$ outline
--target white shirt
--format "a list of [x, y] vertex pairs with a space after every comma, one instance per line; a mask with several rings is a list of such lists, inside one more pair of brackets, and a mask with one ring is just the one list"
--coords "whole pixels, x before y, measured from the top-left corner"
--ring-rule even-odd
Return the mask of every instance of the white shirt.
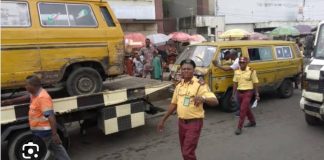
[[234, 70], [236, 70], [240, 68], [239, 63], [239, 58], [236, 58], [232, 65], [229, 67], [232, 68]]
[[[133, 61], [137, 70], [143, 70], [144, 66], [142, 62], [139, 61], [135, 58], [134, 57]], [[142, 57], [143, 57], [143, 56], [142, 55]], [[140, 59], [141, 59], [141, 58], [140, 57]]]

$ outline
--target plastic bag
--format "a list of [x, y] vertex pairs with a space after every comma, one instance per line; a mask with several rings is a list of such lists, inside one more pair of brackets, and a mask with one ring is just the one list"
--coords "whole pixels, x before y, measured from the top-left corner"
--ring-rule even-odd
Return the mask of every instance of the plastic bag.
[[257, 100], [255, 100], [252, 105], [251, 108], [256, 108], [257, 106]]

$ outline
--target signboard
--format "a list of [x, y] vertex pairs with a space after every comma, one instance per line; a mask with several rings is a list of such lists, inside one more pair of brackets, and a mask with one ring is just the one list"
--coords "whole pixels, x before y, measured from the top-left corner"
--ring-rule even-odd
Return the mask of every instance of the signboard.
[[154, 0], [128, 0], [120, 1], [112, 0], [108, 0], [108, 2], [110, 6], [113, 10], [115, 14], [118, 19], [140, 19], [151, 20], [155, 20], [155, 5]]

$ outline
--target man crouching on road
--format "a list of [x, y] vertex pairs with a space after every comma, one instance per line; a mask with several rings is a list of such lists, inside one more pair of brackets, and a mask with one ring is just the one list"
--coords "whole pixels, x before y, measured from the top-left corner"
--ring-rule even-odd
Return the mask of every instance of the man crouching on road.
[[178, 115], [179, 136], [181, 148], [182, 155], [184, 160], [196, 160], [195, 150], [197, 146], [201, 130], [203, 125], [204, 111], [203, 106], [203, 102], [211, 106], [215, 106], [218, 105], [218, 101], [215, 95], [209, 89], [208, 85], [199, 83], [199, 81], [194, 75], [194, 70], [196, 66], [193, 60], [188, 59], [184, 60], [180, 63], [181, 73], [183, 80], [176, 86], [171, 103], [167, 112], [164, 116], [160, 121], [158, 125], [158, 131], [163, 132], [164, 124], [168, 117], [176, 110]]
[[53, 109], [53, 104], [52, 99], [45, 89], [42, 88], [40, 79], [34, 75], [27, 77], [26, 83], [26, 90], [31, 94], [7, 100], [1, 102], [2, 105], [10, 105], [23, 102], [30, 100], [29, 112], [28, 115], [30, 128], [33, 134], [34, 135], [39, 137], [43, 139], [47, 147], [54, 155], [55, 159], [62, 160], [70, 160], [70, 159], [65, 149], [62, 144], [62, 142], [57, 132], [56, 125], [56, 121]]

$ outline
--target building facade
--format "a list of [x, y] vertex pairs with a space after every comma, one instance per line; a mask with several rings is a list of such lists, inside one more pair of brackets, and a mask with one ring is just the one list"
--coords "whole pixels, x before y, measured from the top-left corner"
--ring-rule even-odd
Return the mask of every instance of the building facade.
[[117, 18], [121, 24], [123, 29], [125, 33], [134, 32], [140, 32], [146, 35], [155, 33], [159, 32], [163, 32], [163, 27], [162, 23], [163, 15], [163, 11], [162, 0], [107, 0], [110, 6], [113, 10]]
[[[196, 32], [204, 34], [205, 30], [201, 31], [200, 27], [209, 28], [207, 33], [212, 35], [215, 32], [216, 37], [224, 31], [235, 28], [240, 28], [249, 31], [259, 31], [263, 32], [272, 30], [276, 27], [285, 25], [292, 26], [300, 24], [304, 24], [312, 26], [315, 26], [319, 21], [324, 19], [324, 11], [322, 8], [324, 5], [324, 0], [247, 0], [243, 1], [231, 0], [165, 0], [168, 4], [168, 16], [177, 18], [177, 29], [189, 32]], [[198, 22], [196, 17], [201, 17], [205, 20]], [[202, 23], [199, 22], [207, 22], [216, 21], [210, 24]]]
[[190, 34], [199, 34], [203, 35], [206, 39], [211, 40], [216, 40], [218, 35], [224, 32], [225, 26], [225, 17], [222, 15], [219, 16], [215, 15], [215, 1], [207, 0], [166, 0], [167, 5], [168, 9], [168, 14], [164, 16], [166, 16], [175, 18], [177, 22], [176, 28], [177, 30], [186, 32]]

